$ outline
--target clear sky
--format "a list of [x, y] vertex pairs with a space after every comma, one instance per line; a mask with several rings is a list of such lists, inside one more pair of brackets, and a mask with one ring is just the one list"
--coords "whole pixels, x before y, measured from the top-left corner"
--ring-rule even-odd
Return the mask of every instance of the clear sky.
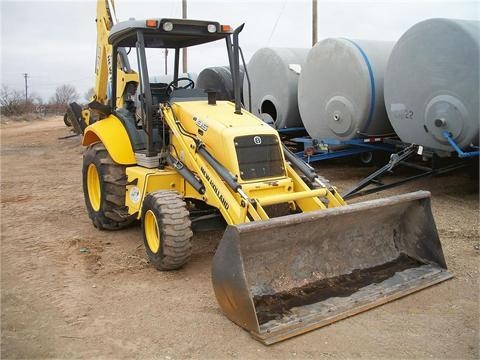
[[[1, 0], [1, 84], [23, 92], [24, 88], [23, 73], [28, 73], [29, 93], [34, 93], [46, 100], [54, 93], [56, 87], [63, 84], [73, 84], [82, 95], [93, 86], [93, 76], [96, 41], [96, 1], [13, 1]], [[396, 40], [411, 26], [424, 19], [438, 17], [480, 20], [480, 1], [318, 1], [318, 40], [329, 37], [346, 37], [354, 39]], [[301, 47], [306, 48], [311, 46], [311, 0], [272, 0], [268, 1], [240, 0], [188, 0], [188, 17], [216, 21], [236, 27], [242, 23], [246, 24], [239, 40], [248, 60], [260, 47]], [[162, 17], [181, 17], [181, 0], [134, 1], [130, 0], [116, 0], [117, 15], [120, 21], [132, 17], [139, 19]], [[189, 50], [189, 71], [198, 73], [206, 66], [226, 65], [227, 61], [224, 51], [224, 41]], [[155, 65], [150, 74], [162, 74], [164, 66], [162, 53], [151, 56], [151, 63]]]

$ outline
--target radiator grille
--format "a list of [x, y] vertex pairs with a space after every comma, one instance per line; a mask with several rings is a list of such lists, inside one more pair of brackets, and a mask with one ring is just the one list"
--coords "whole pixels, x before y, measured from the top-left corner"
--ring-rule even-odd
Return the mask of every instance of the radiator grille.
[[247, 136], [241, 136], [234, 139], [237, 156], [240, 172], [240, 177], [244, 180], [248, 180], [272, 177], [276, 177], [285, 175], [285, 171], [283, 165], [283, 161], [277, 136], [271, 135], [249, 135]]

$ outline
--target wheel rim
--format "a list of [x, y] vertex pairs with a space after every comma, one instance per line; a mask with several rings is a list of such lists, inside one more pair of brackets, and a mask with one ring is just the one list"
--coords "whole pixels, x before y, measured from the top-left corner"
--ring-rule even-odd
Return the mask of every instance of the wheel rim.
[[97, 168], [96, 168], [95, 164], [91, 163], [88, 167], [87, 174], [87, 184], [89, 200], [92, 207], [94, 211], [100, 211], [101, 195], [101, 191], [100, 180]]
[[144, 229], [145, 235], [147, 242], [149, 248], [152, 253], [157, 253], [159, 249], [160, 245], [160, 235], [157, 220], [155, 215], [150, 209], [145, 213], [144, 222]]

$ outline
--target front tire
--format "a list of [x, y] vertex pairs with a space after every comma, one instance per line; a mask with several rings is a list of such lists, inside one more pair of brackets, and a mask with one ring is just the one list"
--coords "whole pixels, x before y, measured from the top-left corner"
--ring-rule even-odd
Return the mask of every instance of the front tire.
[[189, 260], [192, 250], [192, 238], [191, 223], [187, 206], [180, 194], [174, 191], [165, 190], [167, 191], [158, 191], [148, 194], [144, 201], [142, 209], [142, 230], [145, 248], [148, 257], [151, 264], [155, 266], [158, 270], [172, 270], [180, 268]]
[[127, 178], [125, 172], [125, 167], [114, 162], [110, 156], [102, 143], [96, 143], [89, 146], [86, 151], [83, 158], [83, 186], [84, 196], [88, 214], [95, 227], [101, 230], [115, 230], [123, 228], [129, 225], [135, 220], [134, 216], [128, 214], [128, 209], [125, 205], [125, 195]]

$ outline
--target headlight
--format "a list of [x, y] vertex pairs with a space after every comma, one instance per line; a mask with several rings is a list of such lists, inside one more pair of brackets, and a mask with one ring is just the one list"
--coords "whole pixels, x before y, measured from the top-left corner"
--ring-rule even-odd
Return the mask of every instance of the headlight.
[[217, 30], [216, 25], [212, 24], [209, 24], [207, 27], [208, 32], [211, 33], [215, 33]]
[[163, 27], [162, 25], [164, 31], [172, 31], [173, 29], [173, 23], [169, 22], [167, 22], [163, 23]]

